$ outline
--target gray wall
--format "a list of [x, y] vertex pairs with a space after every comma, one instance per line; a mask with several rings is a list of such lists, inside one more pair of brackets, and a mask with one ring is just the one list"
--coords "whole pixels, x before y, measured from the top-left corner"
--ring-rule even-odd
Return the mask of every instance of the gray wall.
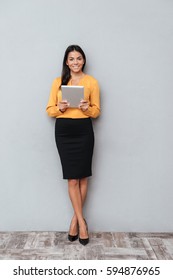
[[60, 75], [64, 50], [69, 44], [77, 43], [85, 50], [88, 60], [86, 71], [99, 80], [101, 91], [102, 115], [93, 122], [96, 136], [96, 142], [93, 166], [94, 175], [89, 181], [89, 191], [84, 213], [92, 231], [172, 231], [173, 195], [173, 132], [172, 128], [173, 112], [172, 108], [173, 100], [173, 0], [89, 0], [85, 1], [77, 0], [70, 1], [50, 0], [0, 0], [0, 96], [0, 172], [0, 230], [67, 230], [72, 214], [72, 209], [68, 196], [66, 181], [62, 180], [61, 168], [54, 140], [54, 119], [49, 118], [45, 112], [51, 85], [54, 78]]

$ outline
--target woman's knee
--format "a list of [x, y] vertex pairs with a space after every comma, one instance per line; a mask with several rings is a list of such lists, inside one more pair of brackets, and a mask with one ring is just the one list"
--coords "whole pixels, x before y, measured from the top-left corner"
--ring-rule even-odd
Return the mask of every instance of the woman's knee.
[[75, 187], [79, 185], [79, 180], [77, 179], [70, 179], [69, 178], [68, 183], [70, 187]]

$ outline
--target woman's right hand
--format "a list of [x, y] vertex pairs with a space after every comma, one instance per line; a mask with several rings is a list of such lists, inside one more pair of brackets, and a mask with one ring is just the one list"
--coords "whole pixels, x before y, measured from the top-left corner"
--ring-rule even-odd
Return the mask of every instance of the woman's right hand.
[[63, 100], [58, 103], [58, 107], [61, 112], [65, 112], [68, 107], [69, 109], [70, 104], [66, 101], [68, 100]]

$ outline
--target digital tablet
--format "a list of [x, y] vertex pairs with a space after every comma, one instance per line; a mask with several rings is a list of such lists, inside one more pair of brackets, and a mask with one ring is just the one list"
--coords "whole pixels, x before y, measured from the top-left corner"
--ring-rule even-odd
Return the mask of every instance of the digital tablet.
[[69, 86], [63, 85], [61, 86], [62, 94], [62, 100], [66, 100], [70, 103], [70, 107], [78, 107], [78, 104], [79, 106], [81, 100], [84, 99], [84, 86]]

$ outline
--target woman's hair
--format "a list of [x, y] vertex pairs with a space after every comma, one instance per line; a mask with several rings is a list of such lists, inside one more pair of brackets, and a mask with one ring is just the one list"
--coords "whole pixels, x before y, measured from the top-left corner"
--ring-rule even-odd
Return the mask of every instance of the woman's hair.
[[67, 84], [69, 81], [71, 77], [70, 70], [67, 64], [66, 63], [68, 56], [69, 53], [73, 51], [75, 51], [79, 52], [82, 56], [84, 60], [84, 63], [82, 69], [83, 70], [85, 66], [86, 62], [86, 57], [84, 52], [81, 48], [80, 46], [76, 45], [70, 45], [66, 50], [64, 55], [63, 64], [62, 72], [61, 77], [61, 85], [67, 85]]

